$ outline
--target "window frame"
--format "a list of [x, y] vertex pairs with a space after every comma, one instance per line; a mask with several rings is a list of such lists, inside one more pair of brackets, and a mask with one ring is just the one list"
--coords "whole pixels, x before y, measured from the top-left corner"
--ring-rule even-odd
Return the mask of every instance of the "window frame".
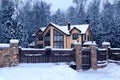
[[73, 33], [72, 35], [72, 39], [75, 40], [79, 39], [79, 34], [77, 33]]
[[50, 40], [51, 42], [50, 38], [51, 34], [50, 35], [50, 30], [45, 34], [44, 39], [44, 46], [50, 46]]
[[53, 47], [56, 48], [64, 48], [64, 35], [62, 34], [58, 31], [54, 29], [53, 32]]

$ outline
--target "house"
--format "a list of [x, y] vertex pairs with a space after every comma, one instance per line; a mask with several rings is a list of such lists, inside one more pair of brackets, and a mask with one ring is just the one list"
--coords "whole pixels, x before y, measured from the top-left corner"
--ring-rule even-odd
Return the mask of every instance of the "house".
[[83, 42], [87, 41], [91, 41], [92, 37], [92, 32], [90, 27], [89, 24], [76, 25], [72, 25], [69, 23], [68, 22], [67, 26], [60, 26], [51, 22], [45, 27], [42, 27], [38, 30], [31, 36], [34, 36], [35, 38], [35, 47], [38, 48], [44, 48], [46, 46], [50, 46], [52, 48], [71, 48], [75, 45], [73, 45], [74, 42], [78, 42], [82, 44], [83, 44]]

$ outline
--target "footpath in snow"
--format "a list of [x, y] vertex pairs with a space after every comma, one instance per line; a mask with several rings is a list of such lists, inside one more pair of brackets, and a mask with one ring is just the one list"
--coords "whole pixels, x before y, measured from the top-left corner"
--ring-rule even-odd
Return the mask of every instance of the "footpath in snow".
[[91, 69], [91, 70], [77, 72], [69, 67], [69, 66], [63, 63], [56, 64], [52, 63], [42, 63], [38, 64], [20, 64], [19, 66], [15, 67], [7, 68], [9, 67], [4, 68], [0, 68], [0, 80], [120, 80], [120, 66], [112, 63], [110, 64], [108, 64], [108, 66], [104, 68], [96, 70], [96, 71]]

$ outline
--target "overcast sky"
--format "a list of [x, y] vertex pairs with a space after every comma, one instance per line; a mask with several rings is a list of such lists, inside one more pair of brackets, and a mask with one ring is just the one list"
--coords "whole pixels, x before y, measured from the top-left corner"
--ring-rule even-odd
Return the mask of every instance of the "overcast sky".
[[[67, 8], [72, 5], [74, 4], [72, 4], [73, 0], [44, 0], [48, 3], [51, 3], [51, 11], [55, 12], [58, 8], [62, 9], [63, 10], [69, 9]], [[88, 0], [88, 3], [92, 1], [93, 0]], [[108, 1], [113, 2], [115, 0], [110, 0]], [[102, 2], [106, 0], [101, 0]]]
[[70, 6], [72, 5], [72, 1], [74, 0], [45, 0], [46, 2], [51, 3], [51, 11], [55, 11], [59, 8], [65, 10]]
[[[70, 6], [75, 4], [71, 3], [74, 1], [72, 0], [43, 0], [44, 1], [51, 4], [51, 11], [54, 12], [59, 8], [63, 10], [65, 10], [69, 8], [67, 7], [71, 7]], [[32, 0], [32, 2], [41, 1], [41, 0]], [[88, 0], [88, 4], [89, 3], [93, 0]], [[111, 2], [116, 1], [114, 0], [108, 0]], [[21, 0], [25, 2], [28, 0]], [[107, 0], [101, 0], [102, 2]]]

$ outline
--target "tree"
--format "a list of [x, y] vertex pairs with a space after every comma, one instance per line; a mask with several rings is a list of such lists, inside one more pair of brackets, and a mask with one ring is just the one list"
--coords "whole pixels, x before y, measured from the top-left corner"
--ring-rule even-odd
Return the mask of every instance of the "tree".
[[23, 47], [28, 47], [28, 44], [32, 42], [33, 41], [35, 40], [33, 39], [32, 35], [38, 28], [46, 26], [50, 19], [50, 5], [43, 1], [39, 1], [33, 4], [33, 6], [32, 6], [30, 1], [27, 1], [27, 2], [23, 8], [19, 10], [19, 15], [17, 16], [18, 18], [18, 22], [20, 25], [21, 27], [22, 25], [22, 34], [23, 34], [21, 38], [21, 42]]
[[76, 15], [76, 11], [75, 7], [72, 6], [68, 8], [67, 13], [67, 18], [68, 22], [71, 22], [71, 24], [78, 24], [76, 23], [77, 21], [76, 20], [77, 16]]
[[51, 16], [52, 20], [52, 22], [57, 24], [60, 25], [66, 25], [66, 17], [64, 12], [63, 12], [59, 9], [55, 12], [57, 13], [55, 13]]
[[75, 13], [76, 17], [76, 24], [81, 24], [85, 23], [85, 19], [86, 17], [85, 12], [85, 8], [87, 0], [73, 0], [73, 3], [77, 4], [76, 5], [75, 10], [76, 8], [76, 15]]
[[94, 39], [93, 40], [97, 41], [98, 44], [100, 44], [100, 40], [101, 34], [100, 33], [101, 29], [101, 25], [100, 22], [101, 24], [100, 15], [101, 17], [100, 12], [99, 6], [100, 4], [100, 0], [94, 0], [88, 5], [87, 14], [88, 16], [90, 21], [90, 25], [91, 25], [94, 36]]
[[33, 21], [36, 27], [37, 28], [42, 27], [47, 25], [48, 22], [49, 24], [50, 18], [50, 4], [45, 3], [47, 2], [42, 1], [38, 2], [40, 1], [36, 2], [33, 6], [33, 10], [32, 8], [33, 14]]
[[14, 5], [13, 1], [9, 0], [2, 0], [1, 3], [1, 8], [0, 13], [1, 17], [0, 15], [1, 21], [0, 19], [1, 29], [0, 27], [1, 32], [0, 35], [1, 33], [0, 38], [0, 42], [9, 42], [10, 39], [15, 38], [15, 33], [14, 28], [16, 27], [13, 18], [12, 20], [12, 16], [14, 13]]
[[[101, 31], [103, 31], [102, 34], [103, 34], [102, 41], [107, 41], [112, 42], [112, 46], [113, 46], [113, 42], [111, 41], [115, 41], [115, 29], [114, 31], [115, 27], [115, 20], [114, 15], [115, 9], [113, 5], [108, 1], [107, 0], [103, 7], [101, 19], [102, 21], [101, 20], [102, 26], [104, 29]], [[112, 39], [111, 40], [111, 38], [112, 38]]]

